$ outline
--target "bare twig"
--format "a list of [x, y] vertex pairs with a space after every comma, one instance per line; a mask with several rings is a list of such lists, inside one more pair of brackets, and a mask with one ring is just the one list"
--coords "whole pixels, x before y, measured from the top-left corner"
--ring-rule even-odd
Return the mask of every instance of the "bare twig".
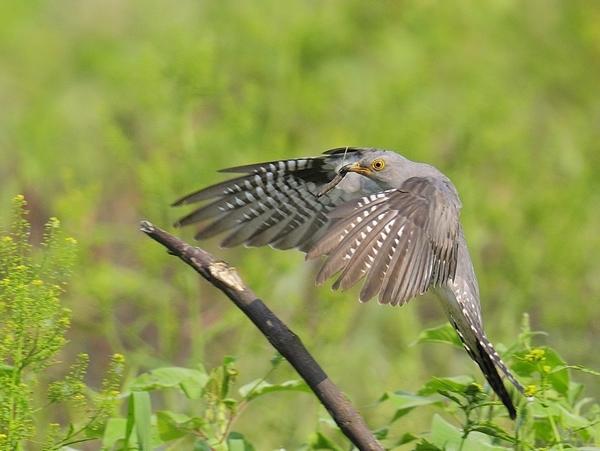
[[177, 238], [147, 221], [142, 221], [140, 228], [147, 235], [167, 248], [170, 253], [180, 258], [194, 269], [204, 278], [227, 295], [233, 302], [255, 325], [265, 336], [281, 355], [283, 355], [310, 387], [343, 432], [353, 444], [361, 450], [383, 451], [383, 447], [378, 442], [366, 425], [363, 419], [343, 394], [333, 383], [312, 356], [306, 349], [297, 335], [292, 332], [245, 284], [235, 269], [202, 249], [192, 246]]

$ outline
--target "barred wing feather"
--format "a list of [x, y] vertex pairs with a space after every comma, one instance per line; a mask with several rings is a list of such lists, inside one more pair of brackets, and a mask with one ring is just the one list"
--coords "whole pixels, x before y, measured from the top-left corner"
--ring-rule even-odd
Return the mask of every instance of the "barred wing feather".
[[174, 206], [213, 200], [179, 220], [175, 226], [182, 226], [199, 222], [204, 224], [195, 236], [200, 240], [225, 232], [229, 233], [221, 243], [225, 248], [243, 244], [254, 246], [270, 245], [279, 249], [299, 248], [306, 251], [325, 231], [331, 222], [327, 214], [337, 206], [359, 195], [339, 189], [333, 189], [325, 195], [317, 197], [319, 190], [334, 178], [342, 161], [350, 162], [357, 158], [361, 151], [351, 150], [347, 156], [337, 149], [326, 156], [268, 162], [225, 169], [220, 172], [244, 174], [190, 194], [177, 201]]
[[331, 212], [332, 225], [325, 235], [308, 251], [307, 259], [327, 254], [327, 260], [317, 276], [317, 283], [322, 283], [336, 273], [340, 273], [332, 288], [345, 289], [366, 278], [359, 299], [364, 302], [379, 294], [380, 303], [396, 305], [401, 304], [426, 291], [432, 286], [437, 286], [455, 277], [459, 231], [459, 215], [460, 203], [455, 193], [441, 180], [431, 177], [412, 177], [405, 181], [399, 189], [392, 189], [369, 195], [342, 205]]

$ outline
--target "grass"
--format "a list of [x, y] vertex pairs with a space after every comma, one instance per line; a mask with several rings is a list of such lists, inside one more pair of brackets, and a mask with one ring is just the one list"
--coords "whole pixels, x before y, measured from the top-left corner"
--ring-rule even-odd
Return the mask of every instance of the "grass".
[[[61, 2], [7, 0], [0, 7], [0, 219], [6, 224], [12, 197], [23, 192], [30, 205], [34, 239], [49, 217], [58, 216], [67, 232], [80, 242], [80, 256], [65, 303], [73, 310], [73, 325], [63, 360], [82, 352], [92, 354], [89, 383], [98, 383], [112, 353], [127, 355], [129, 376], [160, 366], [217, 366], [225, 353], [238, 356], [238, 368], [252, 380], [269, 369], [270, 348], [244, 319], [215, 293], [137, 232], [137, 222], [144, 217], [165, 227], [185, 212], [168, 207], [181, 194], [220, 180], [219, 168], [256, 161], [316, 154], [332, 146], [361, 145], [391, 148], [413, 159], [431, 162], [450, 176], [458, 187], [464, 206], [462, 216], [481, 286], [484, 318], [491, 341], [511, 343], [519, 330], [521, 314], [529, 311], [534, 327], [551, 332], [547, 342], [569, 361], [600, 369], [595, 342], [599, 332], [600, 254], [600, 178], [600, 61], [599, 4], [581, 1], [400, 2], [380, 1], [279, 2], [205, 1]], [[466, 355], [432, 346], [410, 347], [423, 327], [439, 323], [442, 315], [433, 299], [417, 299], [401, 310], [358, 304], [354, 292], [343, 295], [312, 287], [314, 268], [304, 264], [301, 254], [263, 249], [219, 250], [215, 240], [202, 245], [236, 265], [251, 285], [301, 336], [327, 370], [376, 427], [385, 415], [374, 403], [385, 390], [416, 389], [433, 374], [479, 374]], [[297, 445], [315, 428], [318, 405], [310, 396], [257, 401], [239, 426], [259, 448]], [[425, 421], [418, 416], [405, 418], [407, 430], [415, 430]], [[282, 365], [275, 376], [285, 381], [293, 374]], [[189, 240], [194, 232], [190, 229], [179, 232]], [[597, 385], [590, 384], [590, 393], [600, 395]]]

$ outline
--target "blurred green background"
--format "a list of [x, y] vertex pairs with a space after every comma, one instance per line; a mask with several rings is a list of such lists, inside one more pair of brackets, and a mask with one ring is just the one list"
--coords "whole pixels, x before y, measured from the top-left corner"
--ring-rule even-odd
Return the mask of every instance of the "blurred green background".
[[[357, 145], [391, 148], [410, 158], [432, 163], [451, 177], [462, 196], [464, 224], [478, 274], [488, 335], [496, 343], [513, 342], [523, 312], [530, 312], [534, 327], [550, 332], [546, 340], [570, 362], [600, 368], [597, 346], [600, 324], [600, 2], [567, 0], [413, 1], [142, 1], [94, 0], [40, 1], [6, 0], [0, 3], [0, 218], [5, 225], [12, 196], [25, 193], [37, 234], [49, 216], [57, 216], [81, 245], [79, 265], [65, 302], [75, 311], [65, 363], [79, 351], [92, 354], [92, 384], [113, 351], [126, 354], [132, 374], [161, 365], [217, 365], [225, 353], [238, 356], [242, 382], [263, 376], [274, 352], [254, 328], [226, 299], [138, 231], [138, 221], [144, 217], [166, 228], [186, 212], [168, 207], [179, 196], [222, 179], [216, 169], [251, 162], [317, 154], [330, 147]], [[320, 362], [376, 428], [386, 414], [374, 406], [384, 390], [417, 389], [426, 377], [480, 372], [464, 353], [433, 345], [410, 346], [422, 328], [445, 321], [435, 300], [425, 296], [400, 309], [356, 302], [356, 291], [343, 294], [313, 288], [314, 266], [304, 264], [301, 253], [258, 249], [219, 250], [217, 240], [202, 245], [237, 266], [256, 292], [295, 330]], [[320, 408], [312, 396], [280, 394], [256, 401], [237, 428], [261, 449], [298, 446], [316, 426]], [[294, 374], [284, 365], [274, 377], [287, 379]], [[416, 428], [419, 418], [406, 417], [401, 427]], [[191, 241], [194, 231], [186, 228], [175, 233]], [[598, 396], [600, 389], [590, 384], [589, 393]]]

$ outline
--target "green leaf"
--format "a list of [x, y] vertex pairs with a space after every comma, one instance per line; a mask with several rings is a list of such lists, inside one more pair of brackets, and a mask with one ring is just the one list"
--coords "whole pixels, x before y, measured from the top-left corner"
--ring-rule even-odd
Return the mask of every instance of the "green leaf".
[[451, 424], [442, 419], [443, 418], [436, 413], [433, 418], [429, 439], [431, 443], [445, 450], [453, 449], [462, 442], [462, 432]]
[[493, 437], [512, 443], [516, 443], [515, 438], [498, 426], [492, 423], [483, 423], [475, 426], [470, 429], [473, 431], [477, 431], [487, 435]]
[[536, 418], [532, 425], [533, 435], [538, 442], [542, 443], [546, 443], [550, 444], [555, 442], [555, 436], [553, 430], [552, 423], [546, 418]]
[[491, 444], [488, 436], [479, 432], [472, 432], [464, 439], [462, 431], [446, 421], [440, 416], [436, 414], [433, 418], [429, 441], [436, 446], [444, 450], [479, 451], [490, 451], [509, 450], [507, 448]]
[[127, 419], [118, 417], [119, 418], [111, 418], [107, 421], [102, 439], [102, 449], [113, 449], [119, 440], [124, 440], [126, 435], [127, 425]]
[[197, 417], [190, 417], [186, 415], [169, 411], [158, 411], [156, 414], [157, 424], [157, 428], [160, 439], [166, 442], [180, 438], [190, 433], [191, 432], [200, 430], [204, 423], [204, 419]]
[[[137, 391], [130, 394], [128, 421], [133, 421], [133, 429], [135, 429], [138, 446], [141, 451], [148, 451], [152, 449], [151, 403], [149, 393], [144, 391]], [[128, 424], [127, 430], [131, 432], [132, 426]]]
[[435, 377], [431, 379], [419, 390], [418, 394], [422, 396], [432, 395], [431, 394], [447, 392], [456, 393], [463, 395], [469, 386], [474, 382], [473, 378], [466, 376], [458, 376], [454, 377], [439, 378]]
[[423, 330], [419, 335], [415, 343], [445, 343], [462, 348], [462, 344], [453, 327], [448, 323], [436, 327]]
[[594, 400], [591, 398], [582, 398], [583, 391], [585, 390], [585, 386], [580, 383], [571, 382], [569, 388], [569, 392], [567, 398], [570, 404], [574, 405], [573, 410], [578, 412], [582, 405]]
[[551, 417], [558, 418], [560, 415], [559, 404], [554, 402], [555, 403], [545, 403], [537, 398], [527, 404], [529, 409], [531, 413], [534, 418], [546, 418]]
[[570, 412], [562, 406], [558, 404], [558, 409], [560, 416], [562, 425], [568, 428], [579, 429], [590, 427], [592, 423], [585, 418]]
[[421, 441], [416, 445], [415, 450], [416, 451], [444, 451], [430, 442], [425, 439], [421, 439]]
[[320, 432], [316, 432], [311, 438], [309, 442], [309, 450], [322, 450], [339, 451], [343, 450], [338, 446], [331, 440]]
[[396, 410], [392, 422], [403, 416], [416, 407], [434, 404], [440, 404], [442, 400], [439, 396], [435, 395], [431, 396], [422, 396], [402, 391], [396, 391], [384, 394], [380, 401], [389, 401]]
[[334, 430], [341, 431], [338, 425], [337, 424], [330, 415], [325, 415], [327, 416], [320, 415], [318, 421], [321, 424], [323, 424], [330, 428]]
[[[519, 376], [531, 377], [535, 374], [543, 375], [556, 391], [562, 395], [566, 395], [568, 391], [570, 379], [568, 369], [568, 367], [556, 351], [548, 347], [540, 347], [530, 351], [523, 351], [515, 354], [514, 358], [517, 360], [511, 367]], [[532, 359], [532, 354], [537, 351], [541, 353], [539, 359]]]
[[407, 432], [408, 433], [403, 434], [401, 438], [396, 442], [395, 446], [400, 446], [411, 442], [419, 438], [415, 435], [411, 433]]
[[131, 391], [149, 391], [166, 389], [171, 388], [178, 388], [190, 399], [195, 400], [200, 398], [203, 390], [210, 377], [202, 370], [177, 367], [166, 367], [156, 369], [138, 376], [132, 383], [130, 387]]
[[387, 393], [382, 397], [382, 401], [390, 401], [394, 407], [398, 409], [403, 409], [438, 403], [441, 401], [439, 397], [433, 396], [422, 396], [398, 390], [400, 391], [391, 392]]
[[532, 377], [535, 372], [539, 370], [536, 362], [532, 362], [525, 360], [525, 356], [527, 355], [527, 351], [522, 351], [514, 354], [516, 361], [511, 367], [515, 374], [522, 377]]
[[568, 369], [560, 367], [566, 367], [564, 360], [559, 356], [557, 352], [550, 348], [545, 348], [546, 352], [546, 357], [545, 364], [550, 365], [552, 369], [547, 377], [553, 388], [562, 395], [568, 394], [570, 378]]
[[382, 440], [386, 439], [389, 433], [389, 428], [385, 427], [384, 427], [377, 430], [373, 431], [373, 434], [377, 440]]
[[227, 442], [229, 451], [254, 451], [255, 449], [252, 444], [249, 443], [242, 434], [235, 432], [231, 432], [228, 436]]
[[269, 384], [271, 383], [259, 379], [246, 384], [239, 389], [240, 395], [248, 400], [251, 400], [263, 395], [276, 392], [286, 392], [293, 391], [310, 392], [310, 389], [303, 380], [291, 380], [278, 384]]
[[194, 443], [194, 447], [193, 450], [196, 451], [213, 451], [213, 450], [209, 444], [203, 439], [199, 439]]
[[277, 353], [271, 358], [270, 362], [273, 368], [277, 368], [285, 359], [281, 354]]

